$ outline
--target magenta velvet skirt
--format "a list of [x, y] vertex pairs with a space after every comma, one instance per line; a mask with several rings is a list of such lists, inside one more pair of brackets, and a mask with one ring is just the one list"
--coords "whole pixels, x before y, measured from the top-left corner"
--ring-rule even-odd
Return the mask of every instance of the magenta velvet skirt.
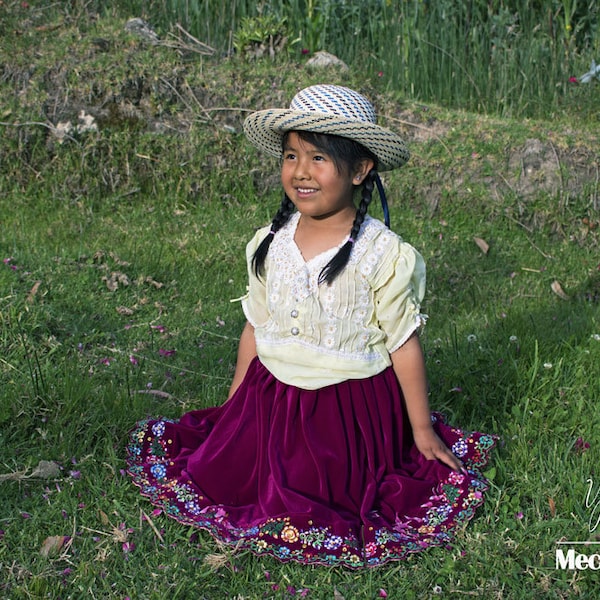
[[143, 495], [169, 515], [183, 523], [205, 529], [222, 542], [261, 554], [308, 564], [342, 565], [350, 567], [377, 566], [431, 546], [448, 545], [454, 532], [470, 521], [488, 485], [479, 471], [487, 462], [496, 438], [491, 435], [463, 432], [444, 423], [440, 415], [432, 415], [435, 431], [462, 461], [468, 473], [457, 473], [438, 461], [427, 461], [415, 447], [399, 384], [391, 368], [373, 377], [348, 381], [316, 390], [304, 390], [281, 383], [255, 358], [240, 388], [223, 406], [188, 412], [178, 420], [162, 419], [140, 421], [132, 432], [128, 450], [128, 471]]

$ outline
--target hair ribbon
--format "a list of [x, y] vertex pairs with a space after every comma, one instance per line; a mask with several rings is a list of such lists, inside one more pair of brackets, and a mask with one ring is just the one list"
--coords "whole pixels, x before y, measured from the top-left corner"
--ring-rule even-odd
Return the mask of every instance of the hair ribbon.
[[384, 189], [382, 182], [378, 173], [375, 173], [375, 183], [377, 187], [383, 211], [384, 217], [384, 222], [387, 227], [390, 228], [390, 220], [389, 209]]

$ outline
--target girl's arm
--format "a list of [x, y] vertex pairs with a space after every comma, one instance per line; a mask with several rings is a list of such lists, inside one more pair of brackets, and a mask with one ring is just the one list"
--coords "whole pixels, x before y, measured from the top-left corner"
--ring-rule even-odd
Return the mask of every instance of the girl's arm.
[[453, 469], [460, 471], [463, 467], [461, 463], [437, 435], [432, 426], [428, 399], [425, 363], [418, 336], [414, 333], [406, 343], [391, 354], [393, 368], [398, 379], [404, 396], [416, 446], [427, 460], [438, 459]]
[[228, 400], [238, 388], [244, 378], [250, 363], [257, 354], [253, 326], [247, 321], [240, 337], [235, 373], [229, 391]]

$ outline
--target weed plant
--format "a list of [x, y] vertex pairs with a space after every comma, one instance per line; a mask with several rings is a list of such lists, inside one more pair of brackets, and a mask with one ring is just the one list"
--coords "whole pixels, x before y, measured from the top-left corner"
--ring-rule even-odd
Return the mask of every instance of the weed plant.
[[[378, 570], [358, 571], [286, 564], [217, 546], [207, 534], [177, 524], [142, 499], [123, 471], [127, 433], [136, 421], [152, 414], [176, 418], [185, 411], [221, 403], [226, 398], [244, 316], [236, 299], [245, 293], [244, 247], [256, 228], [268, 222], [280, 200], [276, 160], [259, 155], [244, 139], [240, 125], [247, 110], [285, 105], [296, 90], [324, 78], [290, 57], [249, 61], [240, 56], [203, 58], [148, 44], [125, 32], [118, 11], [97, 18], [74, 2], [70, 11], [3, 2], [0, 17], [0, 361], [0, 596], [7, 598], [204, 598], [208, 599], [311, 598], [592, 598], [597, 592], [598, 572], [557, 570], [554, 556], [558, 540], [597, 541], [596, 509], [600, 450], [600, 243], [598, 131], [587, 120], [550, 118], [523, 122], [449, 110], [438, 105], [403, 101], [358, 69], [326, 73], [329, 81], [359, 88], [374, 99], [383, 122], [403, 132], [414, 154], [405, 169], [385, 175], [394, 229], [423, 253], [428, 263], [428, 292], [424, 309], [430, 316], [423, 336], [433, 407], [461, 426], [497, 434], [502, 439], [487, 473], [491, 485], [484, 507], [450, 548], [438, 548]], [[82, 114], [93, 116], [97, 129], [76, 128]]]

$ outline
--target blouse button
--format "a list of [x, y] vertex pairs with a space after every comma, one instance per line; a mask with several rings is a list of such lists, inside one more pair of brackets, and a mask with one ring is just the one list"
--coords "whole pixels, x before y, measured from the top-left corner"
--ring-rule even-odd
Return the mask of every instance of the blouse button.
[[290, 313], [290, 316], [293, 318], [297, 318], [299, 315], [299, 313], [297, 309], [293, 309]]
[[298, 327], [293, 327], [291, 330], [291, 334], [295, 336], [299, 334], [300, 331]]

